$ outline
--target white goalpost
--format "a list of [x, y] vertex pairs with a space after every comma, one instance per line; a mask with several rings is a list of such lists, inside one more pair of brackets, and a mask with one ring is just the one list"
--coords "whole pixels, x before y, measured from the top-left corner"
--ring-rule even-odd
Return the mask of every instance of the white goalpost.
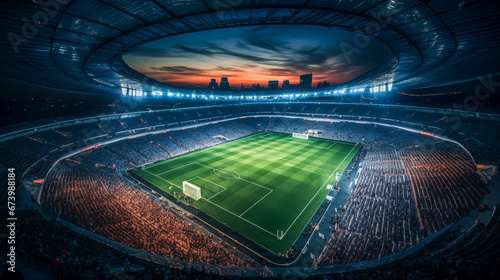
[[201, 189], [198, 187], [186, 181], [183, 181], [183, 193], [193, 199], [198, 200], [201, 198]]
[[284, 235], [283, 231], [277, 230], [277, 235], [276, 235], [278, 239], [278, 240], [282, 240], [282, 239]]
[[291, 135], [295, 138], [298, 138], [307, 140], [308, 138], [308, 134], [298, 133], [293, 133], [293, 135]]

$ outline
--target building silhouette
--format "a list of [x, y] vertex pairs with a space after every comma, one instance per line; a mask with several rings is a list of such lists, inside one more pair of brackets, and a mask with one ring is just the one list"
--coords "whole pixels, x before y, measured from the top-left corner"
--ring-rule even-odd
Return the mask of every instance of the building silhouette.
[[286, 90], [290, 89], [290, 84], [289, 80], [284, 80], [282, 86], [282, 90]]
[[300, 75], [300, 85], [299, 83], [300, 88], [312, 88], [312, 73], [308, 74]]
[[279, 88], [279, 81], [275, 80], [271, 80], [269, 81], [268, 82], [268, 90], [278, 90]]
[[326, 80], [323, 82], [319, 82], [318, 84], [318, 88], [326, 87], [330, 86], [330, 82], [329, 84]]
[[259, 83], [257, 84], [252, 84], [252, 91], [257, 91], [261, 90], [261, 87]]
[[208, 89], [211, 90], [218, 90], [218, 82], [217, 84], [216, 79], [211, 79], [211, 81], [208, 86]]
[[220, 90], [229, 90], [230, 88], [229, 82], [228, 81], [228, 77], [221, 77], [220, 88]]

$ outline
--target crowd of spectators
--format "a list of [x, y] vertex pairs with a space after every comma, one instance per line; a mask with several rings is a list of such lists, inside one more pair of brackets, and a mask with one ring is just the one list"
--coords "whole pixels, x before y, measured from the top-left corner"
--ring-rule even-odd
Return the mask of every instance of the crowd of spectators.
[[[16, 214], [18, 219], [17, 230], [19, 234], [16, 253], [16, 275], [11, 275], [5, 270], [0, 272], [0, 279], [43, 279], [76, 280], [94, 279], [105, 280], [160, 280], [172, 279], [176, 280], [187, 279], [233, 279], [224, 275], [224, 271], [220, 271], [216, 274], [208, 272], [201, 267], [171, 266], [163, 266], [139, 262], [122, 254], [120, 251], [105, 247], [98, 243], [61, 226], [57, 220], [49, 219], [34, 207], [23, 209], [17, 209]], [[5, 256], [8, 252], [7, 235], [0, 234], [0, 252]], [[5, 220], [7, 211], [2, 211], [1, 217]]]
[[396, 150], [368, 150], [360, 165], [355, 183], [350, 195], [344, 206], [344, 212], [340, 215], [335, 215], [331, 218], [335, 225], [332, 229], [332, 233], [320, 258], [319, 263], [324, 265], [331, 264], [347, 263], [379, 258], [386, 255], [403, 251], [425, 238], [425, 233], [421, 230], [411, 189], [403, 163]]
[[156, 202], [147, 194], [139, 190], [119, 175], [107, 168], [96, 168], [90, 165], [70, 161], [59, 164], [47, 177], [41, 201], [45, 209], [54, 216], [111, 239], [133, 248], [174, 259], [227, 266], [247, 266], [245, 262], [234, 253], [227, 250], [223, 244], [217, 243], [207, 235], [196, 229], [185, 221], [170, 209], [165, 209]]
[[414, 146], [400, 150], [401, 156], [408, 171], [408, 175], [415, 193], [415, 197], [421, 217], [423, 228], [432, 233], [457, 220], [475, 208], [485, 193], [487, 186], [486, 180], [477, 170], [469, 156], [458, 145], [448, 142], [439, 142], [431, 147]]
[[[141, 166], [155, 162], [160, 161], [186, 153], [219, 144], [225, 141], [235, 139], [256, 133], [259, 129], [259, 125], [253, 120], [243, 119], [201, 126], [184, 130], [178, 130], [147, 135], [116, 142], [81, 153], [72, 157], [73, 159], [91, 164], [98, 164], [107, 166], [116, 169]], [[218, 138], [215, 136], [222, 136], [225, 138]]]
[[[500, 136], [498, 131], [488, 128], [496, 125], [496, 121], [482, 119], [476, 116], [463, 116], [453, 111], [443, 111], [396, 106], [349, 104], [307, 103], [281, 103], [279, 104], [243, 104], [228, 106], [185, 109], [176, 111], [145, 112], [128, 117], [114, 120], [100, 119], [87, 120], [80, 122], [76, 122], [46, 131], [39, 132], [0, 143], [0, 150], [7, 150], [11, 146], [18, 146], [16, 153], [26, 156], [44, 156], [57, 149], [66, 145], [74, 149], [78, 142], [85, 140], [86, 144], [101, 141], [109, 137], [123, 136], [145, 131], [173, 128], [187, 124], [208, 123], [230, 117], [235, 117], [259, 114], [269, 114], [305, 117], [329, 118], [333, 120], [350, 121], [377, 122], [393, 124], [446, 135], [457, 140], [467, 147], [481, 163], [497, 163], [500, 154], [500, 150], [496, 143], [496, 139]], [[341, 123], [334, 132], [336, 138], [344, 141], [357, 140], [356, 135], [347, 131], [343, 133], [343, 126], [347, 123]], [[367, 140], [374, 128], [365, 125], [357, 127]], [[376, 138], [383, 144], [389, 143], [386, 137]], [[397, 133], [391, 133], [392, 138], [398, 138]], [[15, 128], [10, 126], [6, 132]], [[54, 124], [62, 121], [58, 119]], [[19, 124], [20, 129], [24, 124]], [[273, 128], [272, 123], [269, 128]]]
[[[99, 244], [60, 226], [57, 221], [48, 219], [41, 213], [33, 209], [18, 209], [18, 231], [20, 235], [17, 254], [17, 276], [22, 278], [9, 278], [8, 272], [2, 270], [1, 279], [29, 279], [33, 277], [66, 280], [82, 280], [86, 279], [119, 280], [133, 279], [137, 280], [196, 279], [200, 280], [211, 279], [283, 279], [328, 280], [338, 279], [347, 280], [363, 279], [386, 280], [430, 279], [497, 279], [500, 272], [498, 268], [499, 263], [498, 258], [500, 244], [497, 237], [499, 226], [498, 216], [494, 218], [488, 226], [479, 226], [476, 231], [469, 233], [473, 238], [467, 238], [452, 248], [452, 250], [472, 250], [475, 254], [463, 256], [458, 252], [446, 250], [437, 254], [426, 252], [420, 255], [386, 267], [357, 272], [349, 272], [312, 276], [303, 273], [296, 277], [286, 272], [282, 273], [269, 271], [261, 273], [253, 273], [228, 276], [222, 270], [216, 274], [208, 272], [201, 268], [165, 266], [161, 267], [153, 264], [138, 263], [114, 250], [103, 247]], [[6, 255], [8, 249], [5, 235], [0, 235], [0, 252]], [[486, 251], [494, 250], [493, 254], [486, 255]], [[477, 246], [479, 241], [483, 246]], [[4, 213], [1, 218], [5, 219]]]
[[[248, 105], [238, 109], [227, 107], [144, 115], [132, 118], [76, 125], [17, 138], [0, 144], [1, 168], [16, 166], [22, 171], [44, 156], [70, 143], [103, 135], [109, 140], [121, 131], [133, 137], [136, 128], [155, 130], [154, 126], [186, 123], [197, 124], [196, 120], [205, 119], [208, 124], [193, 128], [167, 131], [119, 141], [80, 153], [58, 164], [46, 179], [41, 205], [52, 215], [136, 249], [175, 259], [231, 266], [248, 266], [247, 262], [191, 225], [175, 212], [156, 203], [148, 194], [141, 191], [113, 170], [144, 165], [222, 143], [225, 138], [232, 140], [262, 131], [272, 131], [286, 133], [302, 133], [309, 129], [322, 131], [321, 137], [336, 140], [363, 144], [367, 153], [357, 174], [349, 175], [356, 180], [342, 214], [332, 217], [333, 227], [325, 249], [319, 260], [322, 265], [354, 262], [375, 259], [405, 250], [429, 235], [463, 216], [476, 206], [486, 189], [486, 184], [469, 155], [458, 145], [423, 135], [408, 132], [399, 128], [383, 126], [368, 122], [358, 123], [345, 120], [378, 121], [394, 120], [407, 122], [397, 124], [425, 130], [447, 125], [450, 116], [376, 106], [308, 104]], [[498, 150], [493, 140], [499, 132], [485, 129], [488, 122], [483, 123], [478, 119], [471, 119], [460, 127], [462, 134], [444, 129], [440, 131], [459, 140], [478, 158], [493, 164]], [[293, 116], [335, 117], [335, 121], [327, 122], [277, 117], [265, 118], [244, 118], [231, 121], [210, 121], [213, 117], [241, 115], [243, 111], [249, 113], [283, 114]], [[446, 259], [419, 259], [416, 264], [427, 263], [436, 266], [432, 273], [439, 271], [439, 275], [454, 275]], [[42, 178], [55, 160], [49, 156], [26, 173], [31, 178]], [[409, 269], [405, 272], [416, 275], [429, 275], [422, 271]], [[20, 149], [13, 151], [8, 149], [9, 145], [19, 145]], [[385, 279], [381, 276], [370, 273], [370, 277]], [[484, 146], [491, 147], [488, 154], [483, 151]], [[353, 278], [355, 274], [341, 276]]]

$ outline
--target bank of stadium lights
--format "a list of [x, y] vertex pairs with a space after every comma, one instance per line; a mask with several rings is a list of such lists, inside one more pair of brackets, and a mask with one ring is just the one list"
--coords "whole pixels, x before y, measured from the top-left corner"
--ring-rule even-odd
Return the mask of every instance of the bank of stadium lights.
[[[142, 89], [128, 89], [128, 95], [130, 96], [139, 97], [146, 96], [147, 94], [147, 93], [142, 91]], [[122, 93], [123, 95], [123, 90]]]
[[333, 91], [310, 92], [294, 93], [253, 96], [248, 95], [234, 96], [223, 96], [215, 94], [207, 95], [201, 94], [197, 94], [193, 91], [192, 93], [172, 92], [168, 91], [164, 92], [160, 90], [153, 90], [149, 92], [144, 91], [140, 88], [132, 88], [122, 87], [121, 91], [124, 96], [129, 95], [127, 96], [141, 97], [152, 96], [157, 97], [165, 95], [169, 97], [184, 98], [207, 100], [246, 100], [251, 101], [274, 100], [281, 98], [292, 99], [303, 99], [313, 97], [320, 95], [345, 94], [346, 92], [353, 93], [359, 93], [367, 91], [373, 92], [375, 93], [387, 91], [391, 91], [393, 87], [392, 83], [389, 84], [379, 85], [366, 88], [351, 88], [337, 89]]
[[378, 85], [370, 88], [371, 89], [369, 89], [371, 93], [376, 93], [381, 92], [392, 91], [393, 85], [393, 83], [389, 83], [389, 84]]
[[151, 93], [152, 96], [162, 96], [162, 92], [161, 91], [153, 90]]

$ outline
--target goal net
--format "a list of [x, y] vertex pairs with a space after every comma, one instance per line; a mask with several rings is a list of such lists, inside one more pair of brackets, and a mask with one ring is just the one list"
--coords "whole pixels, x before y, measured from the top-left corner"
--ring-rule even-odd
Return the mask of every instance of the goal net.
[[201, 198], [201, 189], [198, 187], [186, 181], [183, 181], [183, 193], [193, 199], [198, 200]]
[[297, 133], [293, 133], [292, 137], [293, 136], [295, 138], [306, 139], [307, 141], [308, 137], [308, 134]]

